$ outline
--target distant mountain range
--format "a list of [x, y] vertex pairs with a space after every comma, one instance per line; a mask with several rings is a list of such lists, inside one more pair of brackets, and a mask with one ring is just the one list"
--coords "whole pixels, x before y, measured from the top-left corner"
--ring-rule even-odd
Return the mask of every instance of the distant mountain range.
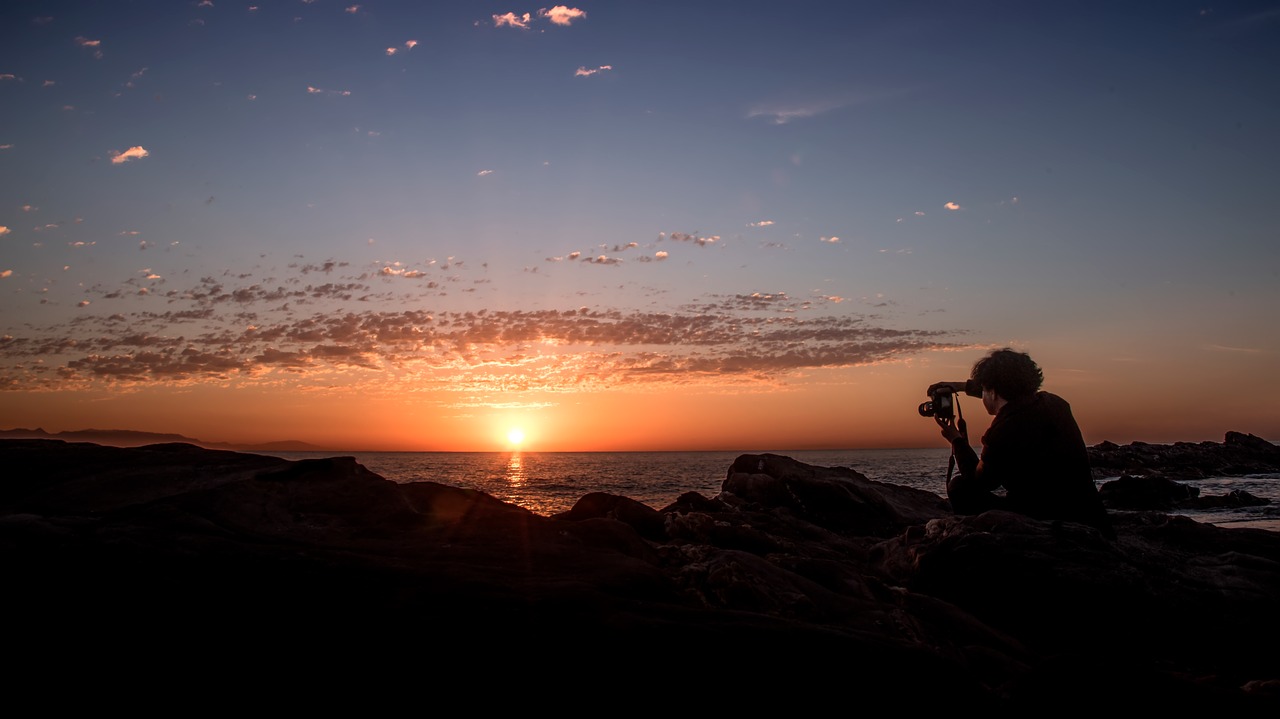
[[17, 428], [0, 431], [0, 439], [55, 439], [70, 442], [85, 442], [118, 447], [132, 447], [163, 443], [184, 443], [210, 449], [222, 449], [240, 451], [326, 451], [326, 448], [294, 440], [290, 440], [256, 444], [247, 444], [208, 442], [172, 433], [158, 433], [129, 430], [112, 430], [90, 429], [50, 433], [40, 428], [32, 429]]

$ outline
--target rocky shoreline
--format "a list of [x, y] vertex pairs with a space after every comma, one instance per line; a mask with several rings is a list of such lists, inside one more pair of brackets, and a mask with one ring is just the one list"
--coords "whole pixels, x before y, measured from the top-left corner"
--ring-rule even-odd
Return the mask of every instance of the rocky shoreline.
[[[427, 685], [440, 692], [462, 679], [501, 673], [503, 687], [595, 687], [611, 694], [681, 692], [685, 706], [753, 709], [892, 702], [898, 708], [962, 707], [969, 710], [1079, 710], [1131, 706], [1146, 710], [1268, 712], [1280, 707], [1280, 532], [1220, 528], [1153, 510], [1114, 510], [1115, 542], [1088, 527], [997, 512], [961, 518], [936, 494], [867, 479], [851, 469], [814, 467], [777, 454], [742, 455], [729, 467], [720, 494], [690, 493], [660, 510], [617, 495], [587, 494], [568, 512], [545, 518], [480, 493], [431, 482], [395, 484], [342, 457], [298, 461], [176, 444], [123, 448], [48, 440], [0, 440], [0, 460], [9, 470], [0, 486], [0, 542], [10, 640], [26, 661], [12, 679], [19, 687], [53, 664], [61, 677], [92, 670], [97, 677], [144, 674], [150, 684], [204, 689], [232, 663], [238, 676], [262, 677], [284, 666], [337, 682], [315, 691], [377, 687], [396, 694]], [[1136, 471], [1146, 448], [1103, 447], [1121, 473]], [[125, 667], [115, 658], [126, 648], [135, 659]], [[1223, 453], [1243, 450], [1229, 435]]]

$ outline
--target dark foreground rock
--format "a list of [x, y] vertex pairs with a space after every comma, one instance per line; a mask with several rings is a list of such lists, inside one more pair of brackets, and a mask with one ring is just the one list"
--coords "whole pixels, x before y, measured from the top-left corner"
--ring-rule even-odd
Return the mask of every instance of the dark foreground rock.
[[1088, 527], [997, 512], [958, 518], [938, 495], [869, 480], [849, 469], [812, 467], [778, 455], [743, 455], [733, 464], [717, 497], [689, 493], [662, 510], [612, 495], [588, 494], [569, 513], [542, 517], [479, 493], [430, 482], [396, 485], [347, 458], [298, 461], [172, 444], [125, 449], [47, 440], [0, 441], [0, 537], [7, 650], [20, 668], [6, 677], [16, 690], [46, 681], [78, 686], [85, 676], [109, 678], [112, 687], [146, 685], [150, 698], [183, 687], [182, 713], [251, 684], [291, 708], [345, 691], [378, 698], [412, 695], [428, 707], [489, 706], [506, 695], [528, 705], [553, 699], [557, 707], [633, 706], [636, 711], [847, 708], [1061, 711], [1126, 706], [1152, 711], [1270, 713], [1280, 706], [1280, 533], [1216, 527], [1157, 512], [1115, 512], [1116, 542]]

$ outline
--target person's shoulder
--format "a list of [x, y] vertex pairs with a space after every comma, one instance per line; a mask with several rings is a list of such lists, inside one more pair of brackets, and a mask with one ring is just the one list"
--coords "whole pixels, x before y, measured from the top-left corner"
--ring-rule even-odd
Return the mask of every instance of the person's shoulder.
[[1063, 406], [1069, 406], [1069, 403], [1062, 397], [1053, 393], [1045, 391], [1038, 391], [1034, 396], [1034, 402], [1041, 403], [1048, 405]]

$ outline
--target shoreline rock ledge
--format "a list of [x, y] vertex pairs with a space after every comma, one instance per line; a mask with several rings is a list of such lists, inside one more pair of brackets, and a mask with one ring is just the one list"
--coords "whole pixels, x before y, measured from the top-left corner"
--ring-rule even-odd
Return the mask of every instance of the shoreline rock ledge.
[[[477, 492], [428, 481], [397, 485], [345, 457], [297, 461], [176, 444], [123, 448], [48, 440], [2, 440], [0, 444], [0, 541], [8, 647], [20, 665], [9, 677], [19, 694], [44, 681], [73, 688], [81, 678], [147, 684], [150, 697], [194, 689], [226, 693], [247, 683], [297, 701], [321, 699], [338, 690], [423, 697], [439, 702], [476, 678], [533, 703], [540, 696], [679, 696], [681, 707], [813, 709], [841, 705], [993, 710], [1133, 708], [1274, 715], [1280, 704], [1280, 533], [1251, 529], [1224, 529], [1155, 511], [1114, 512], [1115, 542], [1082, 525], [1038, 521], [1001, 511], [959, 518], [938, 495], [868, 479], [851, 469], [815, 467], [775, 454], [741, 455], [728, 470], [720, 493], [711, 498], [692, 491], [660, 510], [614, 495], [590, 494], [562, 515], [540, 516]], [[309, 696], [287, 677], [307, 675]]]

